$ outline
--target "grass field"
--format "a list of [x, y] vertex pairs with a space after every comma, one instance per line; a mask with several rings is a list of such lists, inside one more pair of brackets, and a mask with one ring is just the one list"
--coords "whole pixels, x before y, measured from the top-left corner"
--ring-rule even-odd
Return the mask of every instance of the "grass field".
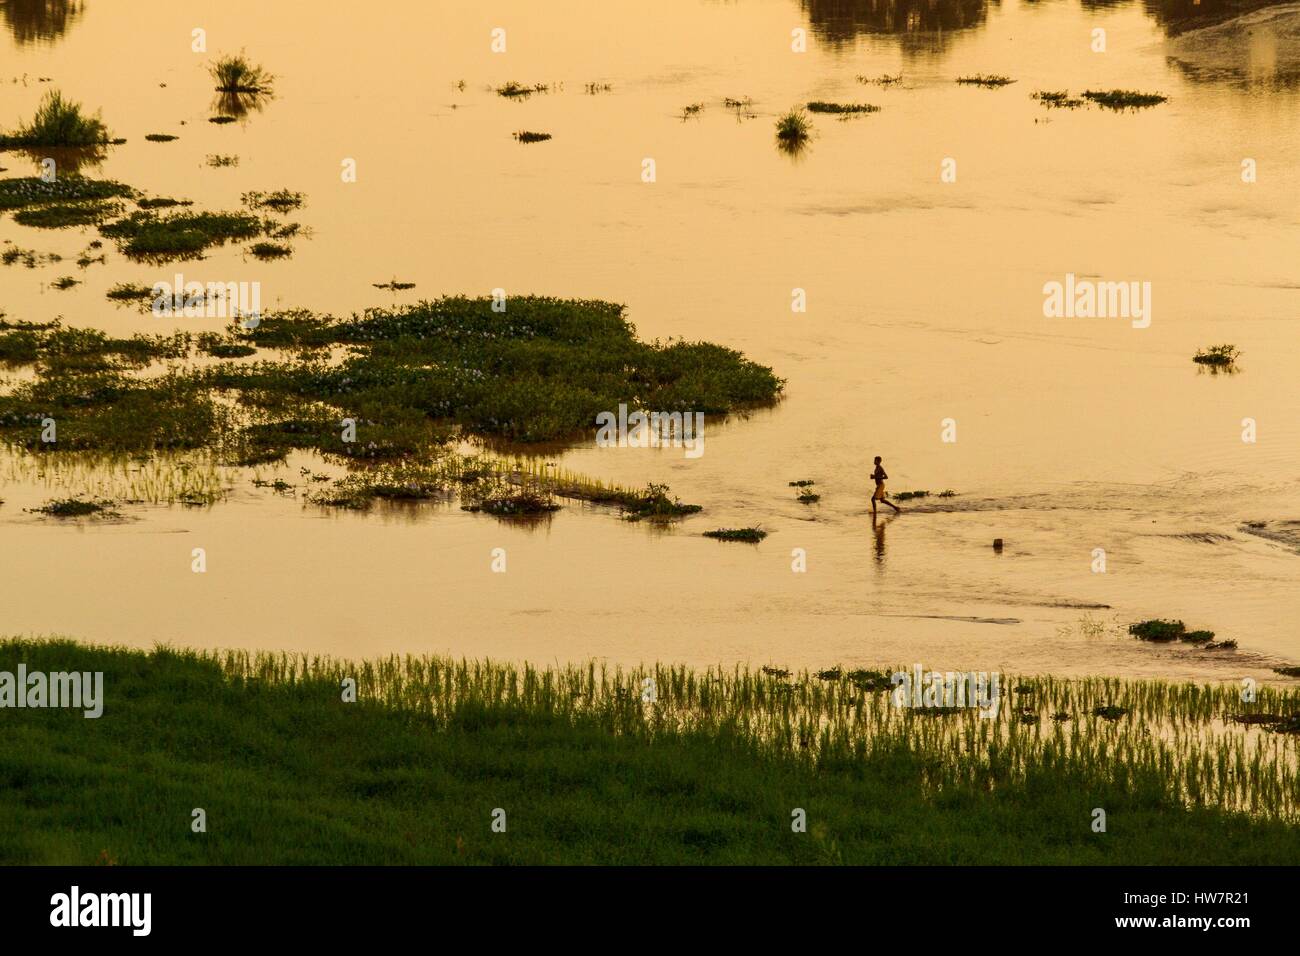
[[[656, 667], [639, 673], [587, 667], [552, 670], [412, 657], [360, 664], [303, 657], [104, 649], [63, 641], [0, 641], [0, 671], [104, 671], [104, 712], [98, 720], [64, 709], [0, 709], [0, 862], [8, 864], [448, 864], [452, 863], [975, 864], [1290, 864], [1300, 857], [1293, 736], [1246, 727], [1213, 731], [1232, 696], [1216, 689], [1120, 681], [1008, 683], [1020, 698], [993, 721], [965, 713], [923, 716], [897, 710], [869, 672], [828, 671], [822, 676]], [[1263, 689], [1257, 708], [1295, 713], [1297, 696]], [[1235, 782], [1216, 790], [1210, 754], [1220, 754]], [[343, 702], [344, 677], [356, 679], [358, 703]], [[656, 703], [641, 700], [646, 675], [656, 681]], [[1106, 833], [1093, 832], [1093, 810], [1107, 811]], [[206, 833], [190, 828], [195, 807], [206, 812]], [[1222, 806], [1254, 800], [1256, 813], [1228, 812]], [[807, 832], [791, 829], [794, 809], [806, 811]], [[1197, 750], [1185, 734], [1199, 723], [1205, 743]], [[506, 832], [492, 832], [496, 808], [505, 810]]]

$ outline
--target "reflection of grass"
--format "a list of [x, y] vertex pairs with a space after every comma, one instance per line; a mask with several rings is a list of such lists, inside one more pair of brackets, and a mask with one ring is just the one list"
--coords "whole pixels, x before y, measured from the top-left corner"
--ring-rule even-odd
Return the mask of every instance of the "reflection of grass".
[[51, 90], [45, 94], [31, 122], [7, 135], [0, 135], [0, 148], [21, 147], [86, 147], [102, 145], [110, 142], [110, 134], [98, 116], [86, 116], [79, 104], [64, 98], [59, 91]]
[[[854, 686], [854, 672], [820, 681], [805, 673], [660, 665], [621, 670], [596, 662], [550, 667], [411, 656], [356, 662], [295, 654], [110, 649], [60, 641], [9, 640], [0, 643], [0, 670], [103, 672], [109, 720], [87, 720], [76, 710], [24, 708], [6, 711], [6, 771], [13, 780], [40, 780], [51, 796], [37, 804], [21, 787], [0, 787], [0, 860], [5, 863], [234, 864], [626, 863], [639, 864], [1291, 864], [1300, 854], [1300, 783], [1291, 770], [1293, 739], [1244, 724], [1215, 724], [1242, 709], [1236, 685], [1205, 687], [1149, 681], [1031, 679], [1033, 703], [983, 719], [964, 709], [937, 720], [894, 706], [889, 693]], [[206, 807], [226, 819], [258, 821], [256, 827], [215, 827], [198, 842], [186, 827], [158, 828], [155, 822], [189, 803], [194, 780], [207, 781]], [[1260, 712], [1287, 717], [1300, 709], [1298, 696], [1260, 688]], [[488, 834], [488, 807], [508, 812], [507, 835]], [[1101, 839], [1087, 824], [1096, 805], [1108, 810], [1108, 832]], [[791, 832], [791, 807], [809, 807], [807, 833]], [[1055, 724], [1023, 722], [1022, 712], [1062, 717]], [[355, 682], [357, 703], [339, 703], [347, 680]], [[119, 769], [110, 782], [99, 771], [105, 764]]]

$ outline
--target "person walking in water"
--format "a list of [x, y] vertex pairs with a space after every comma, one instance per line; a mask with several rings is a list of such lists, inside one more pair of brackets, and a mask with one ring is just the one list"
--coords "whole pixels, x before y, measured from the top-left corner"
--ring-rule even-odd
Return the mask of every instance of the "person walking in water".
[[885, 481], [889, 477], [881, 465], [882, 460], [880, 456], [876, 456], [874, 460], [875, 467], [871, 476], [875, 483], [875, 489], [871, 499], [872, 514], [875, 515], [877, 510], [877, 501], [882, 502], [890, 507], [897, 513], [902, 513], [899, 508], [887, 499]]

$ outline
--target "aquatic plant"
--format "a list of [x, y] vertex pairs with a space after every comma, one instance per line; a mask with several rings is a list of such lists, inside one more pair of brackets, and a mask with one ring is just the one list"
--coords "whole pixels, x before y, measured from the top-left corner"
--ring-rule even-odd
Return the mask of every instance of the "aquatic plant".
[[1241, 353], [1233, 344], [1226, 344], [1216, 345], [1204, 350], [1200, 350], [1192, 357], [1194, 363], [1222, 368], [1232, 366]]
[[180, 137], [170, 134], [152, 133], [145, 135], [144, 140], [151, 142], [171, 142], [176, 140]]
[[767, 532], [757, 528], [741, 528], [737, 529], [725, 528], [704, 532], [702, 536], [723, 541], [737, 541], [751, 543], [757, 543], [761, 541], [767, 536]]
[[109, 517], [117, 517], [118, 513], [112, 509], [115, 502], [102, 500], [90, 500], [79, 497], [50, 500], [43, 506], [29, 510], [51, 517], [65, 518], [94, 516]]
[[79, 280], [71, 276], [63, 276], [50, 283], [52, 287], [58, 290], [65, 290], [79, 284]]
[[495, 90], [497, 94], [505, 98], [513, 98], [524, 99], [535, 93], [542, 93], [550, 91], [547, 84], [536, 84], [532, 86], [526, 86], [511, 80]]
[[819, 101], [811, 101], [806, 104], [806, 108], [811, 112], [818, 113], [843, 115], [872, 113], [880, 111], [881, 107], [869, 104], [838, 103]]
[[153, 262], [164, 262], [198, 255], [208, 248], [231, 241], [251, 238], [262, 232], [262, 222], [254, 216], [240, 213], [185, 212], [164, 216], [147, 210], [135, 212], [124, 218], [100, 226], [100, 233], [116, 240], [121, 251], [130, 257]]
[[261, 261], [267, 261], [292, 256], [292, 247], [283, 244], [262, 241], [248, 246], [248, 253]]
[[638, 495], [619, 494], [615, 497], [608, 497], [606, 502], [618, 504], [622, 510], [626, 519], [632, 521], [648, 520], [654, 522], [668, 521], [700, 512], [702, 506], [682, 503], [680, 499], [670, 495], [668, 486], [664, 484], [649, 483], [644, 492]]
[[964, 85], [974, 85], [986, 88], [996, 88], [1011, 84], [1017, 81], [1005, 76], [993, 74], [975, 74], [958, 77], [955, 82]]
[[219, 154], [211, 154], [206, 157], [206, 165], [211, 168], [224, 168], [235, 167], [239, 165], [239, 156], [235, 155]]
[[526, 144], [546, 141], [552, 138], [553, 134], [529, 131], [524, 131], [515, 132], [513, 136], [518, 142]]
[[1151, 642], [1169, 642], [1180, 639], [1186, 631], [1183, 621], [1169, 621], [1161, 619], [1154, 619], [1134, 623], [1129, 626], [1128, 632], [1139, 639]]
[[926, 490], [916, 490], [914, 491], [906, 491], [897, 493], [894, 497], [897, 500], [903, 501], [928, 497], [931, 493]]
[[1067, 91], [1040, 91], [1031, 94], [1031, 98], [1037, 100], [1046, 108], [1076, 109], [1084, 105], [1084, 100], [1080, 98], [1072, 98]]
[[884, 86], [888, 86], [901, 83], [904, 74], [900, 73], [895, 75], [885, 74], [875, 77], [870, 77], [859, 73], [856, 77], [857, 82], [864, 84], [870, 84]]
[[65, 98], [58, 90], [50, 90], [43, 97], [32, 120], [8, 134], [0, 134], [0, 149], [17, 147], [78, 148], [101, 146], [111, 142], [111, 136], [98, 114], [87, 117], [80, 104]]
[[259, 65], [252, 64], [242, 53], [238, 55], [224, 55], [208, 66], [208, 71], [215, 84], [216, 91], [229, 94], [270, 94], [273, 90], [274, 77]]
[[1084, 91], [1082, 97], [1104, 108], [1119, 111], [1126, 109], [1136, 109], [1149, 107], [1166, 102], [1169, 97], [1159, 94], [1144, 93], [1128, 90], [1116, 89], [1107, 91]]
[[14, 221], [22, 225], [37, 228], [56, 229], [86, 226], [96, 224], [120, 214], [122, 210], [120, 203], [100, 201], [88, 201], [73, 203], [54, 203], [17, 210], [13, 212]]
[[269, 193], [258, 191], [244, 193], [241, 197], [241, 202], [250, 208], [259, 210], [268, 209], [282, 214], [302, 208], [305, 202], [305, 194], [287, 189], [281, 189]]
[[778, 140], [788, 147], [794, 147], [805, 143], [811, 134], [812, 126], [806, 115], [801, 110], [792, 109], [777, 119], [776, 127]]

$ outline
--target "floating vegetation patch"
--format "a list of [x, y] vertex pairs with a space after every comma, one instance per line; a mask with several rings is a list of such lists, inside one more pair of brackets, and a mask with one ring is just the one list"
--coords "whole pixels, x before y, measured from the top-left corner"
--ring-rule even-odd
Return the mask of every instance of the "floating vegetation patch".
[[817, 113], [843, 115], [854, 115], [879, 112], [881, 107], [869, 104], [843, 103], [838, 103], [819, 101], [811, 101], [805, 105], [810, 112]]
[[240, 159], [238, 155], [209, 154], [206, 158], [206, 165], [211, 168], [228, 168], [239, 166]]
[[236, 116], [226, 115], [216, 115], [208, 119], [208, 123], [220, 125], [233, 123], [237, 121]]
[[1154, 619], [1131, 624], [1128, 629], [1129, 633], [1141, 640], [1152, 642], [1164, 643], [1179, 640], [1187, 632], [1183, 621], [1170, 621], [1159, 619]]
[[176, 141], [179, 137], [171, 134], [155, 133], [146, 134], [144, 138], [147, 141], [160, 143]]
[[276, 191], [267, 193], [258, 191], [244, 193], [241, 197], [241, 202], [252, 209], [259, 210], [269, 209], [277, 213], [284, 214], [302, 208], [305, 202], [305, 194], [285, 189], [281, 189]]
[[767, 532], [757, 528], [741, 528], [737, 529], [725, 528], [704, 532], [702, 536], [723, 541], [735, 541], [751, 543], [759, 543], [767, 536]]
[[106, 145], [113, 140], [98, 114], [90, 117], [84, 113], [80, 104], [64, 98], [60, 92], [52, 90], [45, 94], [32, 120], [8, 133], [0, 133], [0, 149], [15, 148], [82, 148]]
[[874, 77], [858, 74], [856, 77], [857, 82], [864, 84], [878, 85], [884, 87], [901, 83], [903, 78], [903, 73], [893, 75], [887, 74]]
[[50, 283], [52, 287], [58, 290], [66, 290], [78, 284], [79, 280], [71, 276], [63, 276]]
[[1068, 91], [1040, 91], [1031, 94], [1031, 98], [1039, 101], [1045, 108], [1075, 109], [1084, 106], [1084, 99], [1071, 97]]
[[513, 138], [523, 144], [542, 142], [552, 139], [552, 134], [524, 130], [513, 133]]
[[0, 210], [13, 210], [26, 209], [55, 204], [70, 204], [134, 197], [134, 191], [129, 186], [109, 180], [96, 180], [66, 175], [48, 183], [37, 177], [8, 178], [0, 180]]
[[116, 216], [123, 212], [120, 203], [103, 201], [88, 201], [73, 203], [56, 203], [23, 209], [13, 212], [14, 221], [21, 225], [35, 228], [56, 229], [94, 225]]
[[[702, 506], [691, 504], [685, 504], [677, 497], [671, 496], [667, 485], [650, 483], [643, 493], [629, 493], [621, 491], [615, 494], [603, 495], [603, 503], [615, 503], [623, 510], [625, 518], [630, 521], [666, 522], [700, 512]], [[598, 501], [594, 496], [580, 496], [589, 501]]]
[[250, 245], [248, 250], [251, 255], [260, 260], [267, 261], [289, 257], [292, 253], [292, 247], [283, 244], [263, 241]]
[[544, 93], [549, 91], [549, 86], [545, 84], [535, 84], [531, 86], [526, 86], [515, 81], [511, 81], [496, 89], [496, 94], [504, 98], [517, 99], [524, 99], [536, 93]]
[[1274, 668], [1275, 672], [1283, 676], [1300, 678], [1300, 666], [1283, 666]]
[[56, 518], [71, 518], [95, 516], [100, 517], [117, 517], [121, 516], [113, 509], [115, 503], [111, 501], [87, 499], [80, 497], [51, 500], [39, 508], [29, 509], [33, 512]]
[[697, 102], [690, 104], [682, 108], [682, 119], [685, 120], [698, 115], [703, 111], [705, 104]]
[[372, 283], [372, 286], [377, 289], [393, 291], [404, 291], [416, 288], [416, 283], [412, 282], [404, 282], [394, 279], [384, 283]]
[[257, 348], [245, 342], [234, 340], [228, 336], [224, 336], [214, 333], [202, 333], [197, 338], [195, 344], [199, 351], [210, 356], [224, 359], [246, 357], [257, 353]]
[[[599, 412], [630, 402], [646, 407], [690, 410], [719, 415], [776, 400], [784, 384], [768, 369], [730, 349], [704, 342], [645, 343], [638, 341], [620, 306], [602, 301], [512, 297], [506, 314], [493, 312], [491, 299], [446, 298], [402, 308], [372, 310], [341, 320], [300, 311], [266, 314], [253, 329], [234, 324], [222, 344], [286, 350], [286, 357], [277, 361], [189, 363], [154, 369], [152, 363], [190, 358], [194, 343], [188, 335], [111, 338], [100, 331], [26, 326], [0, 329], [0, 356], [13, 363], [35, 364], [36, 375], [0, 395], [0, 440], [31, 452], [50, 454], [71, 450], [138, 454], [169, 449], [205, 449], [232, 465], [277, 461], [293, 449], [308, 449], [357, 467], [440, 456], [452, 441], [474, 436], [516, 442], [566, 441], [589, 435]], [[517, 468], [519, 476], [548, 494], [617, 506], [631, 517], [656, 520], [699, 510], [669, 497], [662, 485], [638, 493], [564, 476], [540, 477]], [[58, 422], [58, 442], [41, 441], [42, 421], [49, 416]], [[145, 288], [126, 286], [117, 290], [120, 301], [146, 300]], [[346, 418], [355, 424], [352, 435], [340, 423]]]
[[818, 502], [820, 499], [820, 495], [809, 490], [804, 490], [797, 495], [797, 499], [800, 503], [809, 504]]
[[1202, 365], [1222, 370], [1233, 366], [1241, 353], [1234, 345], [1225, 343], [1200, 350], [1193, 356], [1193, 362]]
[[985, 88], [998, 88], [1017, 82], [1007, 76], [991, 74], [974, 74], [966, 76], [958, 77], [955, 82], [964, 85], [973, 85]]
[[0, 253], [0, 263], [7, 266], [20, 263], [30, 269], [43, 265], [56, 263], [62, 261], [62, 257], [56, 253], [41, 253], [34, 250], [26, 249], [16, 246], [11, 246]]
[[1168, 98], [1160, 94], [1143, 93], [1129, 90], [1116, 89], [1107, 91], [1086, 91], [1082, 94], [1083, 98], [1107, 109], [1118, 111], [1148, 108], [1166, 102]]
[[128, 283], [120, 283], [115, 285], [106, 292], [106, 298], [116, 302], [135, 302], [152, 301], [155, 297], [154, 287]]
[[895, 495], [896, 500], [904, 501], [909, 500], [925, 498], [930, 496], [930, 492], [926, 490], [909, 491], [901, 492]]
[[124, 218], [100, 226], [100, 233], [116, 240], [120, 249], [125, 255], [145, 261], [164, 262], [193, 257], [214, 246], [254, 237], [262, 233], [262, 222], [257, 217], [239, 213], [185, 212], [162, 216], [153, 211], [138, 211]]
[[586, 94], [591, 95], [612, 91], [612, 85], [608, 83], [589, 82], [585, 84], [584, 90]]
[[151, 209], [170, 208], [193, 205], [192, 201], [186, 200], [179, 200], [168, 197], [156, 197], [154, 198], [144, 198], [136, 200], [136, 204], [139, 208], [146, 209]]

